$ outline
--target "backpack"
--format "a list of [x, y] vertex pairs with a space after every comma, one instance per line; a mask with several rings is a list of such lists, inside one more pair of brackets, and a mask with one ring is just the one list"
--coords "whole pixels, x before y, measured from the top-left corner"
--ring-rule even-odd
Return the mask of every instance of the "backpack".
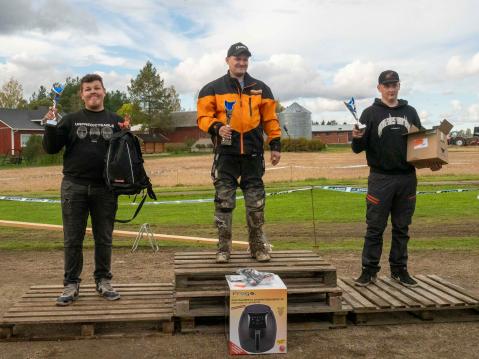
[[128, 130], [123, 130], [114, 133], [110, 139], [105, 162], [106, 162], [104, 176], [108, 188], [117, 195], [136, 195], [142, 192], [146, 189], [147, 193], [143, 197], [132, 218], [128, 220], [121, 220], [115, 219], [115, 222], [127, 223], [134, 219], [141, 209], [148, 195], [151, 199], [156, 200], [157, 198], [152, 188], [151, 182], [145, 171], [143, 164], [144, 163], [138, 138]]

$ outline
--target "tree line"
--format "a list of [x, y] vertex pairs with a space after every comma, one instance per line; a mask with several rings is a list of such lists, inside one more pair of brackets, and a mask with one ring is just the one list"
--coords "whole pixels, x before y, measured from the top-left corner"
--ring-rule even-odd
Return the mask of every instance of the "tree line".
[[[170, 113], [176, 111], [181, 111], [180, 97], [173, 86], [167, 86], [151, 62], [147, 61], [136, 77], [131, 79], [126, 92], [117, 90], [107, 91], [104, 103], [106, 109], [124, 116], [129, 114], [133, 124], [141, 124], [149, 130], [158, 129], [163, 131], [171, 128]], [[42, 85], [26, 100], [23, 94], [23, 87], [18, 80], [11, 78], [2, 85], [0, 92], [0, 108], [23, 109], [34, 109], [51, 106], [54, 95], [53, 90]], [[64, 88], [58, 104], [59, 111], [66, 113], [79, 111], [83, 105], [79, 97], [80, 87], [80, 77], [67, 77], [65, 81], [61, 84]]]

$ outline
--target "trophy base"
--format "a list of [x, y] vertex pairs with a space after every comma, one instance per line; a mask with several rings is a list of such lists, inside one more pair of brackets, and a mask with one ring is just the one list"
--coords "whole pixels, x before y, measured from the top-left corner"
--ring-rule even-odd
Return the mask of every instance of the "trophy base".
[[57, 126], [57, 124], [58, 124], [56, 120], [47, 120], [45, 123], [46, 125], [51, 126]]

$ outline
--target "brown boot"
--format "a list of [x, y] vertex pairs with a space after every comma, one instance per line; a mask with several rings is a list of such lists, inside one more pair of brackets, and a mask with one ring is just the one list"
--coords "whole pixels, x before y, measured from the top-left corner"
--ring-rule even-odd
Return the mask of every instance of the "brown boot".
[[231, 231], [232, 219], [232, 212], [220, 212], [215, 214], [215, 223], [218, 229], [218, 247], [216, 257], [216, 263], [226, 263], [229, 261], [231, 249], [231, 243], [232, 235]]
[[259, 250], [255, 252], [255, 257], [258, 262], [269, 262], [271, 258], [269, 253], [265, 250]]

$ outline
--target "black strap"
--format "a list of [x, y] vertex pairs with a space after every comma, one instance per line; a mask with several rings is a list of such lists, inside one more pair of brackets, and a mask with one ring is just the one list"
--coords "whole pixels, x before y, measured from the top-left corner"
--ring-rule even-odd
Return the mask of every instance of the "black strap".
[[124, 220], [116, 219], [113, 221], [120, 223], [127, 223], [133, 220], [137, 216], [143, 205], [146, 199], [147, 195], [148, 194], [145, 194], [142, 199], [137, 208], [132, 218], [128, 220]]
[[213, 181], [215, 181], [216, 177], [215, 175], [217, 164], [218, 159], [219, 155], [218, 150], [219, 142], [219, 134], [218, 134], [212, 138], [214, 151], [214, 156], [210, 174]]
[[[150, 183], [147, 188], [147, 194], [150, 198], [151, 199], [152, 199], [156, 201], [157, 199], [155, 192], [153, 190], [151, 183]], [[149, 179], [148, 177], [148, 181], [149, 183]]]

